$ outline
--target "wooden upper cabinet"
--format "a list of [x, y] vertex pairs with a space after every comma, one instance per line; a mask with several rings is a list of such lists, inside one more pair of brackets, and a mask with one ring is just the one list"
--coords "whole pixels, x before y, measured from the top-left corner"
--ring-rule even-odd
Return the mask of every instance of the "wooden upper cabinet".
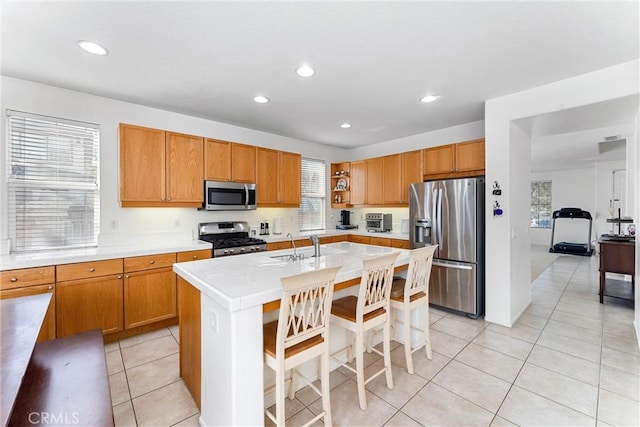
[[124, 207], [127, 202], [134, 202], [141, 206], [144, 202], [155, 203], [162, 203], [165, 198], [165, 131], [124, 124], [120, 124], [119, 132], [120, 144], [120, 199]]
[[201, 207], [203, 202], [204, 154], [204, 138], [123, 124], [120, 124], [120, 196], [122, 207]]
[[423, 182], [422, 154], [422, 150], [417, 150], [415, 151], [402, 153], [402, 183], [401, 187], [402, 195], [401, 202], [408, 205], [409, 201], [409, 185], [412, 183]]
[[203, 176], [204, 172], [203, 167], [204, 147], [203, 142], [203, 138], [187, 135], [172, 133], [166, 133], [167, 185], [167, 202], [191, 202], [202, 205], [203, 199], [204, 191]]
[[455, 157], [456, 165], [456, 171], [461, 172], [484, 170], [485, 168], [485, 139], [477, 140], [455, 144], [456, 155]]
[[279, 153], [275, 150], [263, 148], [257, 148], [256, 155], [256, 181], [257, 203], [258, 207], [268, 204], [278, 204], [278, 175], [282, 173], [278, 168], [278, 161]]
[[285, 152], [259, 147], [256, 154], [256, 173], [257, 201], [258, 207], [299, 207], [301, 198], [301, 154]]
[[235, 182], [239, 182], [256, 183], [256, 147], [254, 146], [236, 143], [232, 143], [231, 148], [231, 180]]
[[402, 158], [401, 154], [394, 154], [394, 155], [383, 156], [383, 196], [384, 204], [402, 204]]
[[301, 200], [301, 155], [296, 153], [280, 152], [280, 162], [279, 173], [280, 177], [279, 182], [279, 200], [281, 204], [294, 207], [299, 207]]
[[205, 159], [204, 164], [205, 172], [204, 176], [205, 180], [218, 181], [231, 181], [232, 149], [232, 143], [230, 142], [206, 138], [204, 144]]
[[364, 160], [350, 163], [350, 200], [352, 205], [364, 205], [367, 201], [366, 197], [367, 195], [366, 191], [367, 185], [367, 162]]
[[484, 139], [479, 139], [453, 144], [429, 148], [423, 150], [424, 156], [423, 162], [425, 176], [435, 178], [444, 178], [465, 177], [484, 174], [485, 165], [485, 143]]
[[384, 162], [382, 157], [378, 157], [366, 160], [367, 166], [367, 180], [366, 189], [367, 199], [366, 203], [370, 205], [379, 205], [384, 203], [383, 191], [384, 177]]
[[455, 172], [455, 148], [454, 144], [446, 145], [428, 148], [423, 150], [423, 159], [424, 175], [429, 175]]

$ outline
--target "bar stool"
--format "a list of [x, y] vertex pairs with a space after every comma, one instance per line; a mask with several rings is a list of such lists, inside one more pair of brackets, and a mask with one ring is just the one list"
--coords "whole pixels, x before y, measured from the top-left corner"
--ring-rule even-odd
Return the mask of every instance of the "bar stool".
[[[403, 310], [403, 332], [405, 355], [407, 368], [409, 375], [414, 373], [412, 353], [425, 346], [427, 358], [432, 360], [432, 355], [429, 328], [429, 282], [434, 254], [438, 244], [425, 247], [412, 250], [406, 279], [399, 277], [394, 277], [391, 292], [390, 305], [393, 310], [391, 324], [394, 326], [398, 310]], [[411, 327], [411, 311], [422, 306], [422, 321], [420, 327]], [[412, 349], [411, 344], [411, 329], [422, 331], [424, 339], [416, 348]]]
[[[384, 372], [386, 375], [387, 387], [393, 389], [390, 353], [390, 330], [389, 301], [395, 260], [400, 252], [393, 252], [389, 254], [364, 260], [363, 264], [364, 268], [357, 297], [349, 296], [335, 300], [331, 310], [331, 322], [354, 333], [354, 339], [350, 345], [331, 355], [340, 364], [356, 374], [360, 408], [365, 411], [367, 407], [365, 388], [365, 384]], [[365, 348], [364, 335], [367, 330], [382, 326], [384, 334], [383, 341], [383, 354], [374, 348], [373, 351], [384, 357], [384, 368], [365, 380], [363, 355]], [[352, 362], [355, 352], [356, 362], [356, 370], [335, 358], [346, 351], [348, 355], [348, 361]]]
[[[332, 303], [334, 282], [337, 272], [341, 267], [334, 267], [318, 270], [314, 270], [293, 276], [282, 278], [283, 289], [278, 320], [263, 325], [263, 337], [265, 364], [275, 371], [276, 412], [275, 417], [267, 408], [264, 413], [278, 426], [285, 426], [285, 372], [291, 370], [288, 394], [290, 399], [295, 398], [295, 378], [299, 377], [305, 380], [312, 389], [322, 397], [323, 411], [305, 425], [309, 425], [323, 417], [325, 426], [332, 425], [329, 392], [329, 372], [328, 321]], [[316, 357], [320, 357], [320, 368], [321, 392], [311, 382], [294, 368]], [[274, 390], [270, 388], [265, 394]]]

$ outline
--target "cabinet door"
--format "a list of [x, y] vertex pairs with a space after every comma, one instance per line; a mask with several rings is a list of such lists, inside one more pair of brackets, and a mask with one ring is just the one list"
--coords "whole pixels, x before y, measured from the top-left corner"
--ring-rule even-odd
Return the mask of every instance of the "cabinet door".
[[350, 196], [351, 204], [356, 205], [362, 205], [366, 203], [367, 173], [367, 164], [365, 160], [361, 161], [351, 162], [350, 169], [350, 182], [351, 186], [350, 188], [351, 192]]
[[128, 329], [177, 316], [176, 287], [176, 278], [171, 267], [125, 274], [124, 289], [124, 328]]
[[56, 303], [57, 337], [60, 338], [100, 327], [105, 334], [123, 330], [123, 280], [122, 275], [100, 277], [56, 283]]
[[400, 154], [396, 154], [383, 157], [383, 204], [402, 204], [402, 170], [401, 165], [402, 163]]
[[299, 207], [301, 200], [301, 155], [296, 153], [280, 152], [279, 183], [279, 202], [283, 205], [287, 205], [287, 207]]
[[121, 124], [120, 129], [120, 202], [162, 202], [165, 198], [165, 131]]
[[46, 293], [51, 293], [52, 297], [40, 330], [39, 334], [37, 338], [37, 342], [45, 341], [56, 338], [56, 324], [55, 320], [56, 310], [55, 285], [54, 282], [50, 284], [26, 287], [0, 291], [0, 299], [5, 299], [35, 295]]
[[409, 184], [414, 183], [423, 182], [422, 155], [422, 150], [402, 153], [402, 203], [408, 205], [409, 201]]
[[256, 182], [256, 147], [244, 144], [232, 143], [231, 149], [232, 153], [231, 158], [232, 162], [231, 167], [231, 176], [232, 181], [254, 183]]
[[197, 260], [208, 259], [212, 257], [212, 249], [203, 249], [201, 250], [197, 250], [177, 253], [177, 262], [185, 262]]
[[447, 173], [454, 172], [454, 163], [455, 149], [453, 144], [448, 145], [446, 145], [428, 148], [423, 150], [424, 159], [423, 159], [424, 175]]
[[205, 180], [222, 181], [231, 181], [231, 169], [232, 155], [231, 151], [232, 143], [230, 142], [212, 139], [205, 139]]
[[383, 185], [384, 181], [383, 170], [383, 159], [382, 157], [366, 159], [367, 167], [366, 203], [369, 205], [380, 205], [384, 203], [383, 192]]
[[456, 171], [461, 172], [481, 170], [485, 170], [485, 144], [484, 140], [475, 140], [477, 141], [472, 141], [455, 144], [455, 159]]
[[266, 205], [277, 205], [278, 201], [278, 176], [280, 172], [278, 170], [278, 151], [264, 148], [257, 148], [256, 159], [256, 180], [257, 202], [258, 207]]
[[191, 202], [197, 205], [201, 205], [203, 201], [204, 187], [203, 181], [204, 175], [203, 167], [204, 157], [204, 145], [203, 138], [187, 135], [172, 133], [167, 133], [166, 138], [166, 147], [167, 187], [166, 196], [168, 202], [177, 203], [187, 203]]

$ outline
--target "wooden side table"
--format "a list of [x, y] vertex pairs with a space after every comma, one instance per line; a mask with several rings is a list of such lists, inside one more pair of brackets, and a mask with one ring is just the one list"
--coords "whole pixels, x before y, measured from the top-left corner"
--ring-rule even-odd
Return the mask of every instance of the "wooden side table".
[[599, 240], [600, 250], [600, 268], [599, 293], [600, 303], [603, 303], [604, 294], [606, 279], [606, 272], [632, 275], [632, 292], [635, 288], [635, 241], [617, 241]]

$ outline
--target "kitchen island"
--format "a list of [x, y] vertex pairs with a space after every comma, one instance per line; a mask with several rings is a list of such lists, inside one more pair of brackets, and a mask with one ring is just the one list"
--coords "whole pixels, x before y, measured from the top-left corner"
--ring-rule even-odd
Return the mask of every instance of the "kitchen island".
[[[174, 271], [179, 275], [180, 295], [180, 356], [181, 374], [201, 410], [200, 425], [262, 425], [264, 421], [264, 384], [262, 327], [265, 317], [274, 313], [262, 313], [281, 298], [282, 288], [280, 278], [322, 268], [341, 266], [336, 279], [336, 294], [354, 291], [362, 273], [362, 261], [366, 258], [393, 252], [401, 253], [396, 261], [396, 269], [405, 269], [409, 261], [409, 250], [344, 242], [321, 245], [321, 257], [313, 258], [313, 247], [297, 251], [306, 257], [295, 261], [286, 260], [286, 255], [293, 253], [290, 249], [174, 264]], [[330, 347], [337, 348], [335, 341], [341, 337], [332, 333]]]

